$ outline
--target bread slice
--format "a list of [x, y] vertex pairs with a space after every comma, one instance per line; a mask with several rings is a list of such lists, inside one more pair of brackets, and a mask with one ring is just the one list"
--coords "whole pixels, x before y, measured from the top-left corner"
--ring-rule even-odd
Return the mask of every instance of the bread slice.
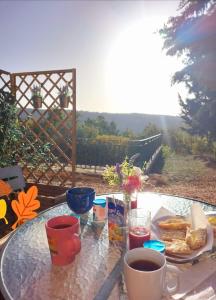
[[166, 254], [173, 255], [188, 255], [192, 253], [193, 252], [192, 250], [186, 242], [182, 240], [174, 240], [171, 242], [165, 242], [165, 246], [166, 246], [165, 250]]
[[185, 218], [181, 217], [175, 217], [171, 218], [167, 218], [166, 220], [158, 222], [158, 226], [163, 229], [176, 230], [187, 229], [187, 227], [190, 227], [190, 223], [185, 220]]
[[185, 239], [187, 244], [188, 244], [190, 248], [194, 250], [198, 249], [202, 247], [206, 244], [207, 238], [207, 231], [208, 230], [199, 228], [201, 229], [192, 230], [188, 228], [186, 234], [186, 239]]
[[213, 229], [214, 236], [216, 239], [216, 216], [210, 216], [206, 219], [208, 219], [208, 221], [212, 227]]
[[160, 239], [166, 241], [171, 241], [176, 239], [181, 240], [185, 240], [186, 236], [186, 231], [184, 230], [160, 230]]
[[165, 249], [166, 253], [172, 255], [187, 255], [192, 253], [193, 252], [192, 250], [186, 242], [182, 240], [172, 240], [174, 241], [170, 242], [165, 241], [166, 248]]

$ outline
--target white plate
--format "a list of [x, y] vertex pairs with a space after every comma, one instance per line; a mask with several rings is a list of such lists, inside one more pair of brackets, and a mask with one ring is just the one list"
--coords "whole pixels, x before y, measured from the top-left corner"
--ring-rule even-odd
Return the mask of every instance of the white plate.
[[[194, 261], [198, 259], [204, 252], [209, 251], [212, 249], [213, 243], [213, 231], [211, 225], [207, 226], [207, 241], [206, 245], [201, 248], [197, 250], [194, 250], [192, 254], [188, 255], [179, 255], [173, 256], [166, 254], [166, 257], [168, 261], [175, 263], [185, 263]], [[164, 216], [154, 220], [152, 223], [152, 232], [155, 238], [158, 239], [159, 239], [159, 231], [157, 223], [161, 221], [166, 219], [168, 217], [172, 217], [170, 216]], [[184, 217], [187, 219], [185, 216], [181, 216]]]
[[205, 212], [205, 215], [208, 216], [216, 216], [216, 210], [214, 211], [209, 211]]
[[[215, 211], [211, 211], [205, 212], [205, 215], [208, 216], [216, 216], [216, 209]], [[216, 247], [216, 237], [214, 233], [214, 240], [213, 247]]]

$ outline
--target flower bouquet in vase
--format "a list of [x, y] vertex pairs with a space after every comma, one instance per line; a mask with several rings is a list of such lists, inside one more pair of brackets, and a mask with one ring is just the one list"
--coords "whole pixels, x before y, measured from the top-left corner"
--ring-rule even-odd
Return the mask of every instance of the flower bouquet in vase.
[[123, 195], [123, 200], [126, 204], [129, 210], [130, 209], [137, 208], [137, 200], [138, 192], [141, 190], [142, 186], [142, 178], [143, 172], [140, 168], [133, 165], [133, 156], [130, 160], [126, 157], [124, 161], [120, 164], [118, 163], [114, 166], [106, 166], [106, 168], [104, 172], [103, 173], [103, 178], [112, 186], [119, 186], [119, 190], [122, 191]]
[[125, 160], [120, 164], [118, 163], [114, 166], [107, 166], [103, 174], [103, 178], [112, 186], [118, 186], [120, 191], [122, 191], [123, 195], [123, 201], [113, 198], [109, 197], [107, 198], [108, 204], [108, 219], [109, 239], [112, 241], [120, 241], [122, 245], [126, 245], [125, 240], [126, 242], [128, 223], [128, 218], [129, 210], [137, 207], [137, 193], [141, 190], [142, 184], [142, 176], [143, 172], [140, 168], [133, 166], [132, 159], [125, 158]]

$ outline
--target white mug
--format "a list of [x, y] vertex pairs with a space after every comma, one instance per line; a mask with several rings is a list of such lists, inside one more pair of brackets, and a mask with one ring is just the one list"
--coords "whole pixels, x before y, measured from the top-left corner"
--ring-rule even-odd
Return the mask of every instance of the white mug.
[[[128, 295], [129, 300], [160, 300], [164, 294], [177, 292], [178, 287], [178, 275], [180, 272], [178, 268], [167, 264], [165, 256], [161, 253], [155, 250], [150, 249], [146, 248], [137, 248], [127, 251], [124, 257], [124, 277]], [[155, 270], [147, 271], [141, 271], [134, 268], [129, 265], [139, 261], [146, 261], [151, 262], [155, 264]], [[177, 279], [175, 287], [169, 288], [165, 283], [166, 270], [173, 272], [177, 275]]]

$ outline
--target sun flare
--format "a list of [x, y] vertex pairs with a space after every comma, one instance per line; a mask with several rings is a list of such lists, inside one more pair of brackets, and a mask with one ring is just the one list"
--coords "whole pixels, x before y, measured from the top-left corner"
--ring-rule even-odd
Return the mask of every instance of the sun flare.
[[162, 50], [163, 42], [160, 36], [153, 32], [157, 29], [153, 18], [151, 20], [143, 22], [137, 22], [129, 26], [117, 36], [110, 48], [105, 66], [105, 85], [107, 101], [110, 99], [114, 100], [116, 104], [116, 111], [119, 111], [131, 113], [139, 109], [141, 113], [166, 114], [172, 114], [172, 110], [176, 112], [177, 91], [171, 85], [171, 76], [176, 70], [179, 64], [171, 58], [166, 56]]

